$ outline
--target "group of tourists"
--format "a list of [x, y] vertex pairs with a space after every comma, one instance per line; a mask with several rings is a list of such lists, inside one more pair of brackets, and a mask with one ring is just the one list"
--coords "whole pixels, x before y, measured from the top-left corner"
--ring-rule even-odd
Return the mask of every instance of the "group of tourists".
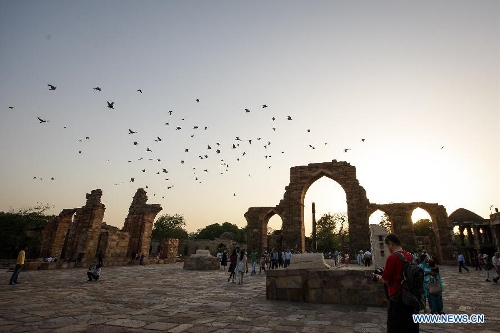
[[268, 269], [286, 268], [290, 265], [292, 257], [292, 253], [288, 248], [284, 251], [278, 251], [275, 249], [269, 252], [265, 251], [259, 255], [255, 248], [248, 255], [245, 249], [235, 248], [229, 256], [228, 255], [227, 250], [219, 251], [216, 256], [220, 261], [221, 269], [225, 271], [229, 263], [228, 271], [230, 274], [227, 281], [240, 284], [243, 282], [243, 275], [248, 273], [248, 263], [250, 263], [250, 275], [257, 275], [257, 265], [259, 265], [259, 274], [266, 271], [266, 267]]
[[[493, 256], [477, 251], [474, 259], [476, 268], [476, 270], [485, 270], [485, 282], [492, 282], [498, 284], [500, 277], [500, 252], [495, 252]], [[457, 257], [459, 268], [459, 273], [462, 273], [462, 268], [468, 272], [470, 271], [465, 265], [465, 259], [464, 255], [460, 252]]]

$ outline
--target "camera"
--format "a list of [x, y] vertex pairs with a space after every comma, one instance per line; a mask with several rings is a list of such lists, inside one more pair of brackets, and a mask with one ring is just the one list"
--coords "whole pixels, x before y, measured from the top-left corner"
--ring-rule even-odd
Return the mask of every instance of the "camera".
[[378, 268], [374, 270], [372, 280], [373, 282], [377, 282], [378, 280], [378, 276], [383, 274], [384, 268]]

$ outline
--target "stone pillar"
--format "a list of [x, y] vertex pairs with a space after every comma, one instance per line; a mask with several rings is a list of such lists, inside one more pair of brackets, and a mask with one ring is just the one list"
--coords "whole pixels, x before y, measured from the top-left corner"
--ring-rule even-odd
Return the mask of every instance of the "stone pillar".
[[317, 238], [316, 236], [317, 232], [316, 227], [315, 208], [315, 204], [313, 201], [312, 206], [312, 252], [316, 252], [317, 248]]
[[64, 209], [58, 216], [49, 222], [45, 228], [42, 233], [42, 245], [41, 250], [40, 257], [45, 258], [49, 256], [49, 255], [56, 258], [60, 260], [63, 248], [72, 219], [76, 209]]
[[105, 209], [105, 205], [101, 203], [102, 191], [101, 189], [91, 190], [91, 193], [86, 195], [87, 200], [86, 205], [76, 210], [74, 221], [68, 233], [66, 256], [66, 258], [79, 259], [81, 260], [83, 267], [94, 260], [95, 260], [96, 251]]
[[179, 239], [167, 238], [163, 240], [161, 244], [160, 257], [160, 259], [166, 260], [167, 262], [174, 263], [176, 262], [177, 255], [179, 244]]
[[147, 204], [147, 196], [146, 192], [143, 188], [139, 188], [135, 194], [122, 230], [130, 234], [130, 238], [126, 257], [130, 257], [133, 252], [140, 254], [143, 253], [148, 256], [151, 242], [151, 234], [155, 217], [163, 208], [158, 204]]
[[390, 253], [385, 246], [385, 238], [388, 234], [386, 229], [378, 225], [374, 224], [370, 225], [371, 237], [371, 243], [372, 263], [375, 268], [381, 267], [385, 267], [385, 262]]

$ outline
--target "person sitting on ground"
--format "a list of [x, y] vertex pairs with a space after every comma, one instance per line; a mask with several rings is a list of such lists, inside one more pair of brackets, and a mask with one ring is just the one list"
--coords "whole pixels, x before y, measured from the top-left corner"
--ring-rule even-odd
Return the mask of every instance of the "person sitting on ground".
[[98, 265], [91, 265], [87, 273], [88, 279], [88, 281], [92, 281], [94, 279], [96, 282], [99, 278], [101, 273], [101, 265], [97, 264]]

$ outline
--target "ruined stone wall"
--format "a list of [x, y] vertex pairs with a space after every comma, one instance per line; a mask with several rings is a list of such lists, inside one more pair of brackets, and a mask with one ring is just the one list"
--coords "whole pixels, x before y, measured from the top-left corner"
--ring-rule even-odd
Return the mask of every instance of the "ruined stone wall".
[[86, 195], [87, 200], [86, 205], [76, 210], [76, 214], [72, 225], [71, 225], [68, 233], [66, 251], [66, 259], [72, 258], [75, 259], [80, 257], [84, 266], [91, 262], [94, 259], [98, 244], [99, 237], [105, 209], [105, 205], [101, 203], [102, 190], [97, 189]]
[[435, 203], [415, 202], [410, 203], [395, 203], [379, 205], [380, 204], [370, 204], [369, 211], [370, 215], [378, 209], [379, 209], [387, 214], [392, 224], [392, 229], [393, 233], [397, 234], [401, 241], [404, 248], [409, 251], [413, 251], [417, 249], [417, 245], [415, 235], [413, 229], [413, 223], [411, 217], [413, 212], [416, 208], [420, 208], [426, 211], [431, 218], [433, 231], [430, 238], [433, 253], [438, 257], [440, 263], [451, 264], [455, 264], [452, 241], [452, 228], [449, 222], [448, 215], [444, 206]]
[[271, 249], [269, 245], [267, 231], [268, 220], [276, 214], [281, 216], [283, 210], [279, 207], [250, 207], [244, 215], [247, 222], [247, 242], [249, 249], [255, 248], [259, 253], [270, 250]]
[[128, 263], [129, 259], [126, 255], [130, 238], [129, 233], [118, 230], [106, 230], [101, 233], [101, 243], [103, 243], [103, 249], [101, 249], [101, 244], [97, 253], [102, 250], [104, 255], [103, 262], [105, 266], [111, 266], [124, 265]]
[[179, 246], [179, 239], [167, 238], [162, 241], [160, 251], [160, 259], [164, 259], [167, 262], [176, 262]]
[[212, 255], [215, 256], [220, 244], [224, 244], [226, 246], [229, 256], [234, 248], [239, 247], [242, 249], [247, 249], [247, 244], [240, 244], [228, 239], [221, 239], [217, 238], [214, 240], [180, 240], [178, 248], [178, 254], [184, 256], [188, 255], [195, 254], [197, 249], [204, 250], [209, 250]]
[[46, 227], [42, 232], [42, 244], [40, 253], [40, 257], [45, 258], [51, 256], [56, 258], [61, 259], [61, 256], [68, 231], [74, 214], [76, 210], [74, 209], [64, 209], [57, 217], [50, 221]]
[[130, 233], [130, 240], [129, 242], [126, 256], [130, 257], [133, 252], [147, 254], [148, 256], [151, 242], [151, 236], [154, 220], [156, 216], [163, 208], [158, 204], [147, 204], [147, 200], [148, 200], [146, 192], [143, 188], [139, 188], [136, 193], [130, 206], [128, 215], [125, 221], [122, 231]]

